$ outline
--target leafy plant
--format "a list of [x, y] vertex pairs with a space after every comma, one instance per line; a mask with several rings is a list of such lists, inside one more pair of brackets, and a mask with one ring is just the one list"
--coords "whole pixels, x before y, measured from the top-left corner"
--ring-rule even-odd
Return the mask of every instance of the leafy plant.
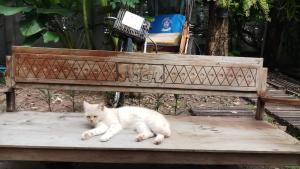
[[140, 1], [138, 0], [111, 0], [110, 3], [110, 4], [112, 8], [112, 9], [116, 9], [118, 7], [129, 9], [131, 9], [135, 8], [137, 4], [139, 4]]
[[[33, 0], [21, 0], [23, 1], [16, 0], [10, 1], [0, 0], [0, 14], [7, 16], [21, 14], [22, 18], [19, 24], [21, 34], [24, 36], [24, 45], [32, 45], [36, 41], [42, 37], [44, 43], [55, 42], [63, 42], [64, 47], [71, 48], [75, 48], [77, 44], [80, 48], [87, 48], [92, 49], [93, 46], [90, 33], [89, 16], [91, 3], [94, 1], [88, 0], [45, 0], [41, 1]], [[72, 37], [72, 33], [74, 34], [75, 31], [80, 36]]]
[[65, 92], [71, 101], [72, 103], [72, 111], [75, 112], [75, 101], [76, 91], [72, 90], [67, 90], [69, 91], [65, 91]]
[[270, 2], [267, 1], [269, 0], [206, 0], [209, 1], [216, 1], [218, 6], [222, 8], [226, 8], [231, 10], [235, 13], [236, 12], [240, 13], [242, 15], [246, 15], [244, 16], [249, 17], [252, 9], [259, 9], [263, 14], [266, 19], [269, 19], [269, 6]]
[[244, 11], [246, 16], [249, 16], [250, 15], [250, 11], [252, 7], [256, 8], [259, 7], [267, 19], [268, 17], [269, 19], [269, 6], [267, 0], [243, 0], [242, 6], [243, 10]]
[[0, 14], [7, 16], [18, 14], [22, 14], [22, 19], [19, 25], [21, 34], [25, 37], [24, 44], [29, 45], [39, 39], [43, 38], [44, 43], [53, 42], [58, 42], [60, 39], [59, 33], [52, 29], [48, 25], [55, 20], [54, 17], [61, 17], [68, 16], [72, 15], [72, 11], [68, 8], [68, 4], [65, 2], [63, 3], [58, 0], [37, 1], [33, 0], [28, 0], [26, 1], [18, 1], [8, 2], [2, 1], [0, 4]]
[[286, 20], [287, 21], [299, 21], [300, 19], [300, 7], [299, 3], [297, 4], [296, 0], [283, 0], [279, 1], [276, 2], [280, 3], [278, 5], [278, 18], [282, 21]]
[[162, 103], [161, 100], [164, 95], [165, 94], [155, 94], [155, 101], [156, 99], [155, 106], [155, 110], [157, 110], [157, 112]]
[[47, 89], [40, 89], [40, 92], [43, 94], [44, 98], [43, 97], [44, 101], [48, 104], [49, 111], [52, 112], [51, 103], [54, 99], [55, 96]]
[[175, 103], [174, 110], [175, 114], [176, 114], [178, 106], [179, 106], [179, 94], [174, 94], [175, 99]]
[[218, 2], [217, 2], [219, 7], [224, 8], [228, 8], [233, 4], [232, 0], [218, 0]]

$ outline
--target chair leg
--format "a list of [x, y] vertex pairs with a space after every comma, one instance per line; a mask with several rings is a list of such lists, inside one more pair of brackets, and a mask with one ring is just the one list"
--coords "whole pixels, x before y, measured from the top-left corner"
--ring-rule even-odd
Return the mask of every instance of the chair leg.
[[6, 110], [8, 112], [15, 112], [16, 108], [15, 110], [15, 89], [12, 89], [12, 91], [6, 93], [6, 104], [7, 102], [6, 107], [7, 105]]
[[258, 97], [257, 101], [257, 105], [255, 119], [258, 120], [263, 120], [263, 116], [265, 111], [265, 102], [260, 98], [262, 97]]

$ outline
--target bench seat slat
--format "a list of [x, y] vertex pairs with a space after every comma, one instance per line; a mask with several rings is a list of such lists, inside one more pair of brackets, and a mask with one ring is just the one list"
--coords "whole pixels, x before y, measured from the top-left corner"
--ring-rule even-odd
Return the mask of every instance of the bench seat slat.
[[0, 115], [0, 134], [6, 137], [0, 137], [0, 160], [19, 160], [42, 161], [62, 161], [85, 162], [145, 163], [168, 164], [236, 164], [300, 164], [300, 146], [297, 140], [280, 130], [262, 121], [256, 121], [251, 118], [212, 117], [197, 117], [193, 116], [185, 117], [181, 117], [167, 116], [172, 126], [172, 136], [166, 139], [164, 143], [158, 146], [151, 143], [151, 139], [138, 143], [134, 142], [135, 132], [130, 130], [125, 130], [114, 137], [108, 142], [103, 143], [98, 141], [99, 137], [95, 137], [86, 141], [80, 140], [80, 134], [89, 128], [82, 114], [78, 113], [22, 112], [17, 113], [8, 113]]

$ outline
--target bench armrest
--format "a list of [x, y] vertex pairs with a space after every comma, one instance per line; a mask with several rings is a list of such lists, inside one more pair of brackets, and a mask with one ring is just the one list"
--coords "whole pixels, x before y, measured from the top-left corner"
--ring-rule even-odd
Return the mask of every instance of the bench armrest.
[[268, 96], [262, 96], [261, 99], [263, 102], [268, 103], [274, 103], [288, 105], [296, 106], [300, 106], [300, 99], [288, 99], [276, 98]]

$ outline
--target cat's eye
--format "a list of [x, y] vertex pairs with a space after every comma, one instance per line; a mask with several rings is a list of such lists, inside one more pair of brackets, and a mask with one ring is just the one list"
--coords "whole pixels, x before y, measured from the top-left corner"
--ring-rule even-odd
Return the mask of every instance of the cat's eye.
[[92, 116], [95, 118], [97, 118], [97, 116]]
[[90, 116], [85, 116], [88, 118], [90, 118]]

